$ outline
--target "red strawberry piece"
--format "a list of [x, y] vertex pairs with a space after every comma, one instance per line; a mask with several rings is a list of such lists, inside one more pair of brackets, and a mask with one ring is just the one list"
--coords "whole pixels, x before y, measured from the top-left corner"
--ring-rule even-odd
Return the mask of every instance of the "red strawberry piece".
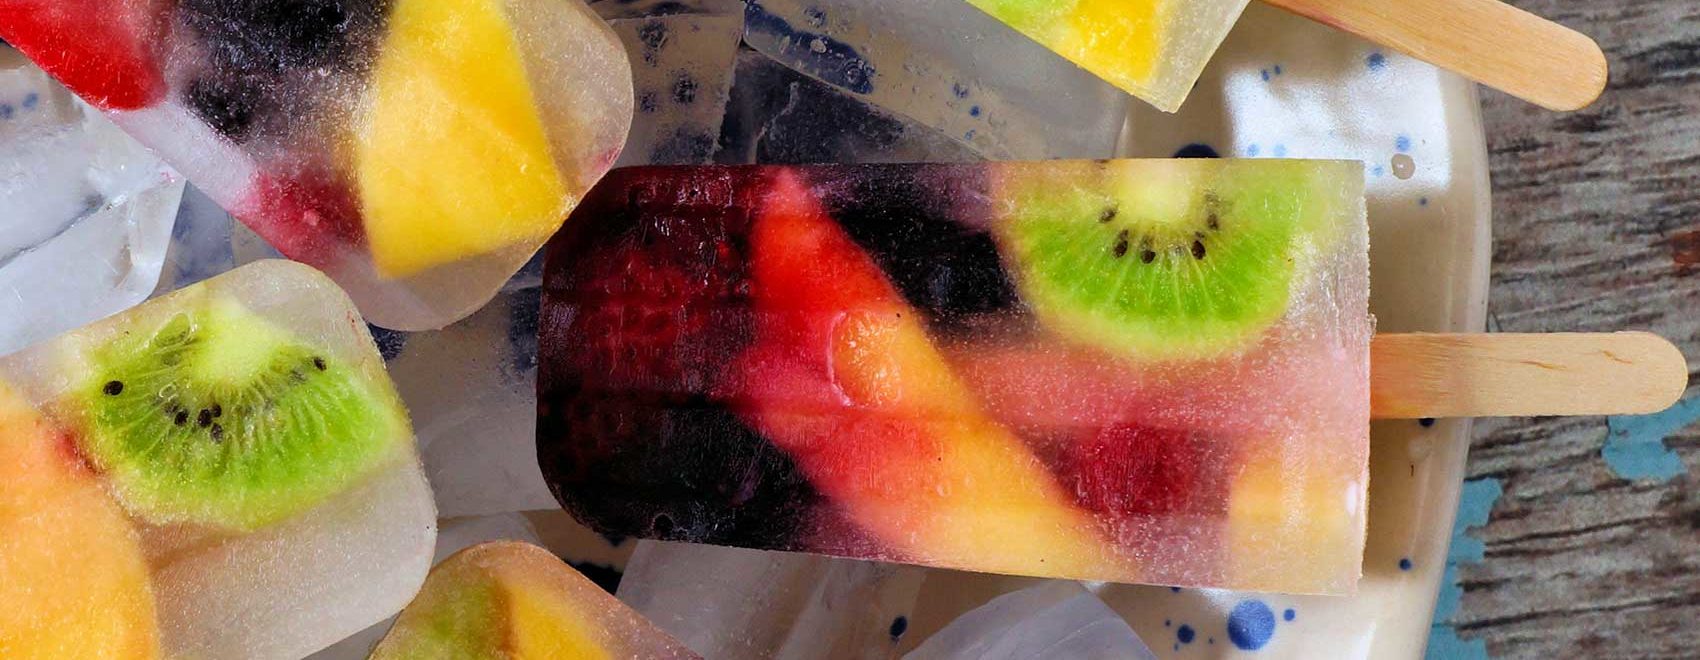
[[255, 178], [248, 200], [239, 206], [238, 216], [252, 229], [289, 258], [316, 266], [328, 266], [342, 247], [359, 247], [364, 241], [357, 195], [347, 183], [326, 166], [311, 166], [285, 172], [263, 172]]
[[167, 88], [156, 46], [161, 40], [163, 21], [159, 2], [138, 2], [131, 0], [7, 0], [0, 3], [0, 35], [90, 104], [105, 110], [132, 110], [148, 106], [165, 97]]
[[1151, 516], [1198, 509], [1204, 460], [1210, 460], [1208, 441], [1186, 431], [1115, 425], [1092, 432], [1070, 449], [1070, 467], [1082, 505], [1094, 510], [1122, 516]]

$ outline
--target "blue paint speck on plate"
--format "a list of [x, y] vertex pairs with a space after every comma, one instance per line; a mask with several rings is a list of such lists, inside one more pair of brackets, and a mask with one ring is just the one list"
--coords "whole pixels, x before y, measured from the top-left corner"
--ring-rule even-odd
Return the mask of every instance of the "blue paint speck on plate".
[[964, 133], [964, 139], [970, 141], [974, 139], [976, 135], [976, 130], [972, 129]]
[[1237, 604], [1228, 616], [1227, 629], [1230, 641], [1237, 647], [1243, 650], [1252, 651], [1260, 649], [1267, 645], [1273, 636], [1276, 624], [1273, 611], [1264, 603], [1258, 600], [1247, 600]]
[[1287, 149], [1284, 144], [1276, 144], [1272, 151], [1272, 155], [1276, 158], [1285, 158], [1287, 154]]
[[979, 117], [982, 113], [981, 107], [976, 105], [971, 107], [969, 113], [971, 117]]
[[1274, 66], [1274, 73], [1277, 75], [1283, 75], [1283, 69], [1282, 65], [1278, 64]]
[[27, 110], [35, 108], [39, 102], [39, 94], [32, 92], [25, 96], [22, 102], [22, 107]]
[[13, 116], [15, 111], [13, 106], [9, 104], [0, 104], [0, 119], [11, 119]]
[[1176, 632], [1177, 638], [1180, 644], [1189, 644], [1194, 641], [1196, 634], [1193, 628], [1188, 625], [1183, 624], [1177, 628]]
[[1400, 571], [1410, 571], [1415, 566], [1410, 558], [1406, 557], [1400, 559], [1398, 564]]
[[1372, 176], [1377, 177], [1384, 176], [1385, 172], [1384, 166], [1378, 165], [1371, 170]]
[[1258, 156], [1261, 150], [1260, 146], [1256, 144], [1252, 144], [1247, 147], [1246, 152], [1247, 156], [1254, 157]]
[[970, 89], [966, 86], [960, 83], [953, 83], [952, 91], [956, 98], [961, 99], [966, 99], [970, 94]]
[[1172, 625], [1172, 620], [1166, 619], [1165, 618], [1164, 625], [1166, 627], [1171, 627]]
[[908, 626], [908, 622], [906, 616], [900, 616], [894, 619], [889, 628], [890, 636], [894, 639], [900, 638], [906, 633]]
[[1262, 69], [1261, 72], [1261, 77], [1263, 81], [1267, 82], [1271, 79], [1271, 75], [1269, 69]]
[[1183, 589], [1179, 587], [1170, 587], [1171, 592], [1174, 593], [1180, 593]]
[[1184, 159], [1195, 158], [1220, 158], [1220, 155], [1214, 147], [1204, 143], [1191, 143], [1182, 147], [1174, 153], [1174, 158]]
[[1375, 70], [1383, 69], [1386, 65], [1386, 56], [1379, 52], [1375, 52], [1368, 56], [1367, 61], [1367, 65], [1370, 69]]
[[1395, 142], [1395, 146], [1398, 152], [1404, 153], [1409, 151], [1412, 147], [1412, 140], [1407, 136], [1401, 135], [1396, 138]]
[[1436, 418], [1423, 418], [1419, 420], [1419, 423], [1422, 427], [1427, 428], [1433, 427], [1436, 423]]
[[1425, 197], [1419, 198], [1418, 202], [1419, 206], [1423, 206], [1424, 207], [1428, 206], [1429, 202], [1429, 198]]
[[1293, 621], [1296, 617], [1296, 610], [1291, 608], [1287, 608], [1283, 613], [1283, 620], [1289, 622]]

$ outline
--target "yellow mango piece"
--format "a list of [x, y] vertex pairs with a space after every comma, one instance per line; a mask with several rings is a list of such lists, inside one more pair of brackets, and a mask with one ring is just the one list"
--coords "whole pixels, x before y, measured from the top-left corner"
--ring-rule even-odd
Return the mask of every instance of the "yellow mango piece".
[[1248, 462], [1231, 485], [1228, 528], [1231, 557], [1229, 582], [1244, 590], [1274, 590], [1279, 584], [1294, 592], [1293, 585], [1309, 585], [1308, 593], [1350, 593], [1360, 575], [1364, 535], [1364, 485], [1361, 477], [1338, 476], [1307, 468], [1299, 461], [1260, 456]]
[[121, 509], [71, 453], [66, 442], [4, 385], [0, 383], [0, 605], [0, 658], [18, 660], [74, 658], [99, 659], [142, 659], [159, 657], [157, 626], [147, 568], [135, 532]]
[[1166, 8], [1175, 0], [968, 0], [974, 5], [1075, 63], [1123, 89], [1140, 91], [1150, 87], [1167, 39]]
[[601, 645], [594, 633], [587, 628], [582, 614], [574, 611], [572, 605], [555, 592], [528, 584], [523, 576], [514, 576], [505, 586], [509, 627], [509, 644], [515, 658], [531, 659], [588, 660], [607, 660], [612, 657]]
[[432, 570], [417, 598], [401, 613], [396, 624], [374, 650], [371, 660], [412, 660], [416, 658], [453, 658], [505, 660], [610, 660], [614, 658], [639, 658], [695, 660], [695, 655], [544, 549], [518, 542], [495, 542], [474, 546], [451, 556]]
[[557, 229], [575, 202], [558, 168], [527, 77], [522, 54], [500, 0], [399, 0], [395, 5], [356, 136], [355, 159], [359, 198], [370, 252], [380, 276], [402, 277], [525, 242], [540, 243]]

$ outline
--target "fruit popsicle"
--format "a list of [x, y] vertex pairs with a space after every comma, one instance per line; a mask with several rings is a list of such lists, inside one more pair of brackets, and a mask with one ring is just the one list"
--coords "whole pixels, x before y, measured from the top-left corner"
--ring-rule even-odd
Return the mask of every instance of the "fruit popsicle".
[[1177, 111], [1212, 56], [1248, 4], [1247, 0], [969, 0], [966, 1], [1107, 81], [1165, 111]]
[[1287, 592], [1346, 593], [1356, 585], [1363, 543], [1369, 409], [1368, 264], [1361, 163], [1195, 160], [849, 166], [644, 168], [619, 171], [594, 190], [579, 212], [598, 221], [573, 223], [549, 246], [540, 327], [538, 456], [545, 476], [564, 508], [604, 534], [819, 553], [997, 573]]
[[185, 0], [167, 3], [138, 0], [0, 0], [0, 38], [12, 44], [185, 174], [195, 184], [288, 257], [320, 268], [348, 290], [370, 321], [397, 330], [442, 327], [480, 307], [554, 232], [582, 195], [616, 160], [631, 123], [631, 71], [618, 38], [579, 0], [308, 0], [262, 6], [237, 0]]
[[[60, 620], [131, 631], [135, 648], [154, 643], [164, 657], [300, 658], [396, 613], [406, 604], [426, 576], [434, 546], [436, 514], [406, 416], [365, 325], [344, 293], [317, 271], [292, 262], [266, 261], [244, 267], [0, 360], [0, 384], [14, 394], [0, 423], [1, 453], [25, 457], [2, 468], [19, 474], [0, 481], [0, 564], [8, 575], [47, 575], [75, 583], [75, 592], [32, 591], [5, 599], [12, 609], [70, 613]], [[27, 636], [0, 655], [65, 657]], [[0, 639], [12, 640], [17, 622], [0, 618]], [[59, 608], [77, 597], [100, 606]], [[52, 531], [29, 528], [53, 520]], [[0, 591], [17, 586], [9, 577]]]
[[690, 660], [698, 656], [545, 550], [522, 542], [491, 542], [459, 551], [432, 570], [422, 590], [371, 654], [373, 660], [428, 658], [510, 658], [514, 660], [569, 658], [587, 660], [630, 658]]

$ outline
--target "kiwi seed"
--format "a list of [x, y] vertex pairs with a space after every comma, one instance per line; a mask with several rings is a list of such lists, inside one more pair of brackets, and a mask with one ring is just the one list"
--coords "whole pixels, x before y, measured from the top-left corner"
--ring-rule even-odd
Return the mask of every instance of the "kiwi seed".
[[109, 396], [117, 396], [123, 392], [124, 386], [121, 381], [114, 380], [106, 383], [103, 389], [104, 393]]

